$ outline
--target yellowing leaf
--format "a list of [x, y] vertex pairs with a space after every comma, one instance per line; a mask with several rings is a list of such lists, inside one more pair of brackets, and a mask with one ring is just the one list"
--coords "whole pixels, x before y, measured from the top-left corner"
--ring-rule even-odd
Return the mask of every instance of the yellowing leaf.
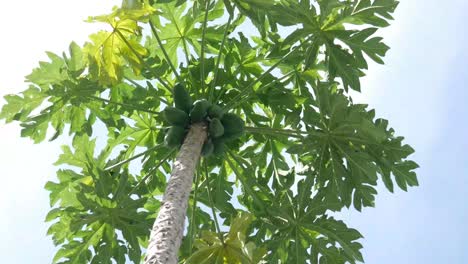
[[92, 177], [91, 176], [88, 176], [84, 177], [81, 181], [82, 183], [86, 185], [91, 186], [93, 183], [94, 182]]
[[[106, 22], [112, 27], [113, 31], [100, 31], [90, 36], [91, 42], [86, 43], [83, 50], [90, 62], [90, 74], [97, 79], [103, 84], [114, 84], [118, 82], [122, 79], [124, 67], [129, 64], [136, 75], [140, 74], [143, 63], [142, 59], [147, 53], [146, 49], [138, 41], [141, 33], [141, 29], [138, 25], [137, 21], [130, 19], [118, 19], [109, 15]], [[96, 20], [101, 21], [105, 19], [101, 17]]]
[[197, 251], [189, 258], [186, 260], [185, 264], [206, 263], [211, 263], [248, 264], [259, 263], [266, 253], [265, 248], [259, 248], [252, 242], [246, 243], [246, 233], [249, 226], [253, 219], [252, 214], [242, 213], [232, 220], [230, 230], [227, 235], [222, 234], [224, 238], [224, 241], [220, 241], [219, 237], [216, 233], [209, 231], [203, 231], [201, 239], [202, 243], [198, 243], [199, 247]]

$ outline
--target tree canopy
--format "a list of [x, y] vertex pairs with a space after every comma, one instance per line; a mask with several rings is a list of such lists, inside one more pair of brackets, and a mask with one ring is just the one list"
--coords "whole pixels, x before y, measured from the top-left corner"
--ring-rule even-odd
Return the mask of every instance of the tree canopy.
[[0, 117], [8, 122], [17, 121], [22, 125], [21, 136], [31, 138], [36, 143], [57, 138], [65, 134], [73, 138], [72, 146], [64, 146], [58, 161], [57, 180], [46, 184], [45, 189], [50, 192], [50, 210], [46, 219], [51, 225], [48, 233], [59, 248], [52, 263], [125, 263], [126, 259], [139, 264], [171, 169], [170, 165], [178, 150], [163, 144], [168, 124], [160, 112], [173, 104], [173, 86], [183, 83], [193, 99], [205, 99], [242, 118], [246, 124], [243, 136], [227, 142], [222, 153], [203, 157], [198, 167], [190, 200], [187, 229], [180, 253], [180, 263], [363, 263], [361, 234], [332, 215], [345, 207], [358, 209], [374, 206], [379, 181], [392, 193], [396, 185], [403, 190], [419, 185], [414, 171], [418, 165], [407, 157], [414, 152], [389, 125], [387, 120], [379, 118], [367, 105], [353, 103], [349, 90], [361, 91], [361, 79], [365, 74], [369, 59], [381, 64], [388, 48], [377, 35], [379, 29], [388, 26], [398, 2], [394, 0], [223, 0], [154, 0], [145, 2], [127, 1], [109, 14], [89, 18], [89, 22], [107, 23], [109, 30], [94, 33], [82, 47], [72, 41], [68, 51], [60, 55], [48, 53], [49, 61], [43, 62], [26, 77], [30, 87], [21, 93], [7, 96]]

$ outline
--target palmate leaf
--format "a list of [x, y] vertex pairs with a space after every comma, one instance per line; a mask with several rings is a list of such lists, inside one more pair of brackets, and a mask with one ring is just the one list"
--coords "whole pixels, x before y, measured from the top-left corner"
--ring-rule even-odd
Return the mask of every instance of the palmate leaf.
[[[321, 29], [325, 34], [326, 52], [329, 63], [330, 79], [337, 77], [341, 78], [345, 89], [351, 88], [360, 92], [360, 85], [359, 78], [363, 76], [362, 70], [367, 68], [367, 64], [361, 53], [364, 52], [375, 61], [379, 63], [383, 63], [380, 57], [384, 56], [389, 47], [380, 42], [381, 38], [372, 38], [366, 41], [371, 35], [375, 33], [376, 29], [372, 28], [368, 28], [360, 32], [352, 31], [343, 31], [346, 23], [357, 25], [368, 25], [380, 27], [384, 27], [389, 25], [388, 21], [393, 19], [391, 15], [399, 2], [395, 0], [378, 0], [374, 1], [368, 0], [343, 2], [335, 0], [324, 0], [319, 2], [321, 10], [321, 14], [320, 19]], [[335, 43], [336, 38], [346, 43], [353, 52], [352, 54]], [[334, 30], [340, 30], [335, 33]]]
[[394, 175], [396, 181], [402, 189], [406, 190], [406, 186], [417, 186], [417, 181], [413, 170], [418, 167], [414, 162], [405, 160], [414, 151], [410, 146], [401, 144], [402, 138], [394, 137], [394, 130], [387, 128], [387, 121], [380, 119], [374, 120], [375, 112], [366, 110], [366, 105], [353, 104], [338, 90], [334, 84], [323, 84], [316, 86], [318, 109], [319, 107], [318, 119], [310, 120], [312, 126], [309, 130], [315, 132], [299, 143], [304, 147], [300, 149], [291, 149], [291, 153], [301, 153], [299, 159], [309, 166], [310, 172], [309, 177], [314, 177], [316, 181], [318, 192], [325, 192], [337, 195], [347, 207], [353, 202], [355, 208], [359, 210], [364, 206], [373, 206], [376, 193], [375, 187], [380, 173], [389, 190], [393, 192], [393, 185], [390, 175]]
[[157, 126], [156, 121], [151, 115], [144, 113], [139, 113], [132, 116], [132, 120], [136, 123], [132, 126], [128, 126], [119, 131], [120, 130], [113, 131], [109, 144], [112, 146], [117, 146], [121, 144], [126, 145], [126, 158], [130, 157], [137, 147], [153, 147], [158, 144], [162, 143], [161, 136], [160, 134], [158, 139], [158, 134], [162, 133], [154, 128]]
[[[302, 28], [294, 31], [285, 39], [281, 46], [291, 45], [298, 41], [303, 41], [308, 37], [313, 37], [313, 41], [310, 45], [308, 55], [317, 53], [321, 47], [325, 45], [325, 62], [328, 67], [328, 80], [333, 80], [337, 77], [341, 79], [345, 89], [349, 88], [360, 91], [360, 77], [364, 76], [364, 72], [367, 68], [367, 64], [363, 56], [363, 52], [378, 63], [383, 63], [382, 59], [389, 47], [381, 42], [381, 38], [372, 36], [376, 31], [376, 27], [383, 27], [389, 25], [388, 21], [392, 19], [391, 14], [399, 3], [394, 0], [372, 1], [348, 1], [328, 0], [318, 1], [319, 9], [314, 6], [311, 1], [252, 1], [240, 0], [235, 2], [240, 11], [247, 15], [265, 39], [266, 31], [270, 30], [276, 33], [278, 25], [287, 26], [302, 24]], [[344, 25], [345, 23], [357, 25], [373, 26], [361, 31], [347, 30]], [[277, 42], [277, 38], [269, 37], [268, 41]], [[336, 41], [340, 40], [348, 46], [342, 46]], [[302, 55], [305, 61], [311, 60]], [[267, 5], [269, 11], [264, 11]]]
[[[232, 196], [234, 191], [233, 182], [229, 181], [226, 166], [222, 165], [217, 173], [210, 173], [208, 177], [205, 177], [199, 186], [198, 201], [206, 205], [211, 207], [210, 200], [211, 199], [215, 208], [219, 209], [219, 211], [223, 213], [223, 217], [228, 219], [232, 216], [234, 216], [237, 212], [235, 208], [231, 203]], [[210, 188], [209, 193], [207, 188]]]
[[[377, 28], [368, 28], [360, 31], [350, 30], [329, 30], [324, 32], [326, 47], [326, 54], [328, 58], [330, 79], [334, 79], [336, 76], [341, 77], [345, 90], [349, 87], [360, 92], [360, 83], [359, 78], [364, 75], [363, 70], [368, 68], [368, 65], [363, 55], [365, 54], [378, 63], [383, 64], [382, 58], [390, 48], [380, 41], [383, 39], [379, 37], [374, 37], [370, 38], [377, 30]], [[334, 43], [334, 40], [339, 40], [346, 44], [349, 48], [346, 48]], [[352, 51], [352, 55], [349, 51], [348, 50]]]
[[267, 263], [273, 262], [276, 263], [306, 263], [306, 261], [313, 263], [355, 263], [364, 260], [360, 252], [362, 246], [357, 240], [363, 237], [358, 231], [349, 228], [341, 221], [336, 220], [326, 214], [327, 209], [339, 208], [339, 205], [324, 202], [322, 196], [316, 194], [313, 198], [309, 198], [310, 190], [304, 180], [300, 180], [298, 187], [298, 194], [294, 195], [286, 189], [274, 198], [274, 207], [268, 208], [269, 216], [256, 221], [259, 230], [252, 238], [257, 244], [263, 241], [271, 253], [267, 256]]
[[[342, 90], [337, 89], [336, 84], [321, 83], [313, 89], [314, 100], [298, 101], [289, 106], [291, 112], [278, 110], [273, 106], [274, 116], [263, 110], [271, 121], [260, 125], [266, 128], [252, 128], [251, 132], [255, 133], [251, 139], [254, 143], [239, 153], [246, 159], [247, 174], [256, 175], [256, 180], [260, 184], [270, 184], [275, 189], [282, 185], [289, 186], [294, 182], [294, 173], [289, 172], [291, 165], [285, 164], [283, 151], [287, 149], [289, 153], [293, 155], [291, 159], [298, 160], [305, 165], [307, 175], [313, 179], [310, 188], [314, 187], [320, 192], [326, 193], [327, 199], [335, 200], [339, 199], [343, 205], [348, 206], [352, 204], [359, 210], [366, 206], [373, 206], [377, 192], [375, 188], [380, 175], [389, 190], [393, 192], [393, 180], [404, 190], [409, 186], [418, 186], [414, 170], [418, 166], [412, 161], [406, 160], [409, 155], [413, 153], [413, 149], [407, 145], [401, 144], [402, 138], [394, 136], [394, 130], [387, 128], [387, 121], [382, 119], [375, 119], [375, 113], [366, 109], [366, 105], [353, 104], [344, 94]], [[292, 127], [300, 127], [298, 121], [292, 117], [297, 116], [294, 109], [300, 103], [304, 110], [304, 116], [301, 121], [306, 125], [304, 129], [293, 130], [282, 129], [286, 124]], [[307, 82], [315, 82], [304, 74], [303, 76]], [[299, 139], [295, 145], [293, 138]]]
[[[201, 53], [201, 46], [200, 46], [202, 31], [199, 26], [204, 20], [205, 13], [203, 3], [199, 4], [194, 4], [191, 8], [187, 9], [186, 3], [179, 4], [176, 2], [173, 3], [156, 5], [160, 11], [158, 16], [154, 17], [153, 22], [158, 30], [159, 38], [162, 41], [172, 63], [177, 64], [178, 60], [177, 55], [177, 50], [181, 47], [188, 58], [189, 55], [189, 48], [192, 47], [198, 55]], [[205, 33], [206, 40], [209, 45], [219, 45], [218, 41], [223, 37], [224, 28], [207, 27]], [[220, 18], [224, 13], [224, 7], [222, 1], [215, 1], [215, 4], [210, 6], [210, 11], [207, 18], [210, 21]], [[152, 49], [156, 50], [160, 50], [158, 46], [153, 46]], [[162, 21], [167, 19], [168, 23]]]
[[349, 46], [353, 52], [354, 55], [358, 61], [360, 66], [367, 68], [367, 64], [365, 60], [363, 55], [364, 53], [376, 62], [382, 64], [383, 64], [382, 56], [383, 58], [390, 47], [381, 42], [382, 38], [376, 37], [367, 39], [377, 31], [377, 28], [368, 28], [360, 31], [329, 31], [326, 33], [330, 33], [336, 37], [336, 38], [341, 40]]
[[[257, 49], [249, 44], [249, 40], [245, 37], [243, 33], [239, 33], [239, 40], [235, 39], [229, 39], [227, 46], [230, 51], [228, 55], [230, 60], [235, 60], [235, 64], [237, 64], [236, 70], [243, 75], [252, 75], [259, 76], [263, 71], [259, 63], [260, 61], [260, 57]], [[225, 63], [228, 65], [230, 64], [227, 62]]]
[[[365, 53], [375, 61], [383, 64], [381, 58], [389, 48], [377, 37], [369, 38], [376, 32], [376, 28], [368, 28], [360, 32], [345, 29], [344, 24], [367, 25], [382, 27], [388, 25], [388, 21], [392, 19], [390, 15], [399, 3], [393, 0], [375, 1], [350, 1], [324, 0], [319, 2], [319, 10], [308, 1], [302, 1], [298, 3], [294, 1], [287, 1], [269, 2], [271, 10], [260, 15], [260, 11], [254, 11], [259, 14], [249, 16], [252, 21], [257, 21], [261, 28], [269, 28], [276, 31], [276, 24], [286, 26], [302, 24], [303, 28], [295, 31], [285, 39], [284, 44], [291, 44], [308, 36], [314, 36], [314, 42], [311, 46], [311, 51], [318, 51], [321, 46], [325, 45], [326, 62], [329, 68], [329, 77], [332, 81], [336, 76], [341, 78], [345, 89], [351, 88], [360, 92], [360, 85], [359, 78], [364, 75], [363, 70], [367, 69], [367, 64], [361, 54]], [[342, 47], [335, 40], [342, 40], [349, 47]], [[254, 6], [259, 3], [249, 3]], [[244, 6], [250, 1], [245, 1]]]
[[[145, 239], [151, 223], [148, 212], [141, 210], [146, 202], [146, 198], [138, 197], [132, 197], [128, 195], [136, 183], [134, 178], [127, 172], [116, 173], [112, 171], [104, 171], [104, 167], [108, 166], [107, 159], [112, 151], [105, 149], [95, 160], [94, 156], [94, 141], [90, 141], [87, 137], [75, 137], [74, 144], [75, 148], [74, 152], [67, 148], [56, 163], [70, 165], [79, 168], [80, 172], [69, 170], [59, 171], [58, 183], [48, 182], [45, 187], [50, 191], [51, 204], [57, 206], [46, 216], [46, 221], [59, 220], [52, 224], [47, 233], [52, 236], [55, 244], [62, 246], [54, 258], [54, 263], [111, 263], [112, 259], [121, 264], [127, 255], [132, 261], [137, 262], [141, 259], [140, 239]], [[123, 237], [117, 236], [120, 231]]]
[[330, 79], [333, 79], [337, 76], [341, 77], [345, 90], [349, 87], [357, 91], [361, 90], [359, 78], [364, 76], [364, 73], [360, 70], [358, 66], [358, 62], [355, 58], [339, 45], [333, 44], [328, 44], [327, 47], [327, 54], [329, 62], [329, 67]]
[[247, 235], [247, 230], [252, 220], [252, 216], [244, 213], [245, 214], [239, 214], [236, 218], [232, 220], [231, 226], [228, 233], [222, 235], [224, 240], [220, 240], [216, 233], [205, 231], [197, 242], [197, 250], [183, 263], [187, 264], [206, 263], [224, 263], [235, 264], [260, 263], [266, 253], [265, 248], [258, 248], [254, 243], [246, 241]]
[[60, 200], [60, 206], [64, 207], [71, 206], [79, 206], [79, 202], [76, 196], [82, 184], [88, 185], [92, 183], [92, 177], [88, 176], [83, 177], [82, 175], [78, 174], [72, 170], [60, 170], [57, 172], [57, 176], [59, 183], [50, 182], [46, 183], [45, 188], [47, 190], [50, 192], [50, 206], [53, 207]]
[[[263, 184], [256, 183], [257, 180], [242, 175], [253, 175], [249, 168], [239, 171], [245, 161], [239, 161], [237, 156], [238, 167], [232, 162], [229, 162], [243, 186], [242, 203], [259, 217], [253, 225], [260, 230], [250, 238], [257, 244], [266, 243], [269, 254], [267, 258], [267, 263], [287, 263], [291, 262], [304, 263], [307, 259], [313, 263], [355, 263], [363, 260], [360, 250], [362, 247], [356, 240], [362, 237], [356, 230], [347, 228], [344, 223], [326, 215], [327, 210], [340, 210], [342, 206], [340, 200], [327, 197], [328, 193], [322, 192], [315, 192], [311, 200], [312, 192], [310, 182], [315, 179], [307, 174], [306, 180], [298, 181], [299, 191], [297, 195], [292, 194], [290, 185], [283, 185], [277, 188], [274, 192]], [[293, 173], [282, 177], [294, 177]]]
[[109, 15], [94, 17], [89, 18], [89, 22], [103, 22], [108, 24], [113, 29], [110, 31], [103, 31], [90, 35], [91, 42], [87, 42], [84, 46], [83, 51], [84, 55], [88, 58], [90, 71], [91, 75], [102, 84], [115, 84], [122, 80], [125, 66], [129, 65], [138, 76], [143, 66], [143, 59], [147, 54], [147, 50], [140, 44], [141, 32], [142, 28], [138, 25], [138, 21], [147, 19], [148, 15], [155, 10], [146, 4], [139, 9], [119, 9]]
[[43, 101], [48, 97], [46, 94], [42, 93], [40, 88], [33, 86], [31, 86], [20, 95], [6, 95], [5, 98], [7, 104], [4, 105], [0, 114], [0, 118], [5, 119], [6, 122], [11, 122], [15, 120], [22, 121], [26, 120], [31, 113], [33, 111], [37, 108], [42, 105]]
[[260, 33], [262, 37], [266, 37], [269, 28], [271, 27], [274, 32], [277, 28], [275, 23], [269, 23], [268, 16], [268, 12], [265, 10], [270, 10], [274, 5], [273, 1], [253, 0], [234, 0], [233, 3], [238, 10], [245, 16], [249, 18]]
[[367, 24], [378, 27], [385, 27], [389, 25], [388, 21], [394, 19], [391, 15], [395, 10], [399, 3], [397, 0], [368, 0], [343, 2], [338, 0], [320, 0], [319, 2], [322, 16], [320, 18], [323, 30], [343, 29], [345, 23], [360, 25]]
[[80, 50], [75, 43], [70, 43], [70, 55], [62, 58], [52, 53], [48, 53], [51, 62], [41, 62], [39, 68], [34, 69], [32, 73], [25, 78], [32, 83], [21, 95], [9, 95], [5, 97], [7, 104], [3, 106], [0, 116], [8, 122], [15, 120], [20, 121], [23, 128], [22, 136], [32, 138], [36, 143], [44, 140], [50, 125], [55, 131], [51, 141], [62, 134], [68, 124], [70, 134], [91, 134], [93, 125], [97, 117], [108, 122], [112, 123], [113, 114], [101, 110], [89, 112], [86, 109], [99, 109], [102, 103], [90, 100], [89, 97], [103, 90], [102, 86], [95, 82], [81, 76], [85, 62]]
[[[33, 70], [32, 73], [26, 76], [26, 80], [39, 86], [45, 86], [44, 88], [52, 84], [60, 83], [68, 79], [68, 72], [64, 70], [67, 66], [65, 60], [59, 56], [53, 53], [47, 51], [47, 55], [51, 62], [40, 62], [39, 65], [40, 67]], [[76, 63], [80, 64], [83, 63], [83, 60], [76, 56], [76, 46], [73, 42], [70, 46], [70, 50], [75, 52], [71, 53], [71, 56], [75, 62], [71, 64], [70, 71], [77, 71]]]

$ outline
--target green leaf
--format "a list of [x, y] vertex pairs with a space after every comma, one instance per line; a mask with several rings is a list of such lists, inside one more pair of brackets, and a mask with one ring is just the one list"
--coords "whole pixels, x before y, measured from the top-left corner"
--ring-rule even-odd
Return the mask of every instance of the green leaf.
[[60, 206], [63, 207], [71, 206], [72, 207], [79, 207], [80, 205], [78, 200], [76, 196], [79, 191], [82, 184], [89, 185], [93, 183], [92, 177], [88, 176], [87, 177], [79, 174], [71, 170], [59, 170], [57, 173], [57, 178], [59, 179], [59, 183], [50, 182], [46, 182], [45, 189], [50, 192], [50, 206], [53, 207], [60, 199]]
[[[297, 262], [316, 259], [320, 255], [327, 259], [337, 261], [336, 263], [356, 263], [356, 261], [364, 261], [360, 251], [362, 247], [358, 240], [363, 236], [357, 231], [346, 226], [343, 222], [328, 216], [326, 212], [328, 208], [334, 208], [335, 206], [322, 201], [322, 197], [319, 194], [309, 198], [310, 193], [307, 185], [303, 180], [299, 183], [298, 195], [293, 196], [291, 191], [285, 191], [275, 197], [274, 206], [270, 209], [270, 217], [259, 220], [259, 229], [255, 236], [255, 241], [260, 240], [265, 236], [272, 236], [266, 242], [272, 253], [268, 256], [267, 261], [273, 261], [277, 259], [281, 259]], [[303, 199], [302, 203], [303, 207], [298, 207], [300, 199]], [[303, 192], [308, 193], [307, 196], [303, 196]], [[311, 263], [319, 263], [317, 260]]]
[[[99, 263], [106, 263], [112, 259], [119, 261], [125, 260], [126, 255], [137, 264], [141, 258], [140, 239], [146, 239], [147, 231], [151, 224], [148, 220], [149, 212], [141, 210], [146, 202], [145, 198], [137, 197], [128, 195], [135, 186], [136, 182], [133, 177], [126, 170], [119, 173], [104, 171], [103, 167], [108, 167], [107, 158], [110, 152], [104, 149], [97, 158], [94, 158], [94, 143], [84, 137], [74, 140], [75, 146], [88, 146], [86, 150], [77, 149], [74, 154], [65, 148], [66, 153], [61, 156], [59, 163], [73, 165], [81, 169], [80, 173], [69, 170], [59, 170], [58, 175], [58, 183], [48, 182], [45, 187], [50, 191], [51, 205], [59, 206], [49, 213], [46, 220], [51, 221], [58, 219], [49, 229], [48, 234], [53, 236], [54, 242], [61, 247], [54, 258], [55, 263], [66, 258], [65, 263], [80, 263], [84, 262]], [[125, 242], [116, 236], [118, 231], [125, 238]]]
[[[309, 177], [314, 177], [320, 187], [319, 191], [340, 200], [344, 205], [348, 206], [353, 202], [354, 207], [359, 210], [364, 206], [374, 206], [375, 196], [377, 192], [374, 187], [377, 183], [379, 173], [389, 190], [393, 192], [393, 184], [389, 174], [394, 173], [396, 181], [402, 189], [406, 190], [406, 185], [417, 186], [417, 180], [413, 170], [418, 167], [413, 161], [404, 161], [413, 151], [407, 146], [401, 146], [401, 138], [395, 137], [393, 129], [387, 129], [387, 121], [380, 119], [373, 120], [375, 115], [373, 110], [366, 110], [366, 105], [353, 104], [340, 91], [330, 87], [319, 85], [316, 89], [320, 91], [317, 101], [320, 112], [320, 120], [313, 119], [316, 134], [312, 134], [302, 143], [306, 149], [315, 149], [305, 156], [303, 151], [300, 159], [311, 164], [317, 170], [308, 172]], [[400, 171], [398, 164], [409, 164]], [[295, 153], [301, 153], [301, 149], [296, 147]]]
[[52, 62], [39, 62], [40, 67], [33, 70], [34, 71], [25, 78], [29, 82], [34, 83], [40, 86], [45, 85], [46, 88], [48, 84], [53, 84], [60, 83], [68, 79], [67, 73], [68, 72], [64, 71], [65, 66], [65, 62], [62, 58], [55, 54], [47, 51], [47, 55]]
[[363, 73], [359, 68], [359, 62], [351, 55], [341, 47], [339, 45], [331, 44], [327, 46], [327, 50], [329, 61], [329, 70], [330, 76], [333, 80], [337, 76], [341, 77], [343, 85], [346, 90], [350, 87], [356, 91], [360, 91], [361, 87], [359, 78], [365, 75]]
[[[66, 63], [69, 70], [79, 75], [82, 73], [86, 66], [87, 62], [85, 59], [84, 55], [80, 46], [79, 46], [74, 42], [72, 42], [69, 47], [70, 58], [66, 59]], [[63, 58], [66, 58], [66, 55], [64, 54]]]
[[[161, 9], [160, 16], [156, 17], [153, 21], [159, 30], [158, 34], [161, 40], [165, 43], [164, 47], [168, 54], [170, 60], [173, 64], [177, 64], [177, 49], [182, 47], [188, 59], [189, 47], [191, 47], [195, 50], [197, 54], [201, 54], [201, 49], [200, 45], [202, 30], [196, 26], [203, 21], [205, 13], [195, 5], [186, 14], [185, 12], [187, 7], [186, 2], [178, 6], [176, 2], [172, 4], [166, 4], [158, 6]], [[212, 27], [207, 27], [205, 34], [206, 41], [209, 46], [211, 42], [215, 42], [223, 37], [223, 28], [219, 29]], [[208, 21], [211, 21], [221, 17], [224, 12], [223, 2], [217, 0], [216, 3], [210, 11], [208, 15]], [[162, 18], [169, 21], [163, 25]]]
[[7, 103], [2, 107], [2, 111], [0, 113], [0, 119], [4, 119], [8, 122], [12, 122], [14, 120], [23, 121], [27, 120], [28, 116], [38, 107], [40, 106], [47, 97], [47, 95], [43, 94], [39, 88], [35, 86], [31, 86], [20, 95], [6, 95], [5, 99]]
[[395, 10], [399, 2], [395, 0], [377, 0], [373, 1], [369, 0], [356, 1], [352, 2], [340, 2], [336, 0], [323, 0], [319, 2], [323, 12], [322, 17], [324, 21], [322, 28], [329, 30], [343, 28], [345, 23], [348, 23], [358, 25], [368, 24], [374, 26], [381, 27], [385, 27], [389, 25], [388, 21], [394, 19], [391, 15]]
[[359, 31], [334, 31], [330, 33], [341, 40], [350, 47], [353, 52], [353, 54], [359, 63], [362, 67], [367, 68], [367, 64], [364, 58], [363, 53], [364, 53], [376, 62], [382, 64], [383, 64], [382, 56], [383, 58], [389, 49], [389, 47], [382, 43], [382, 38], [376, 37], [370, 38], [377, 30], [377, 28], [369, 28]]

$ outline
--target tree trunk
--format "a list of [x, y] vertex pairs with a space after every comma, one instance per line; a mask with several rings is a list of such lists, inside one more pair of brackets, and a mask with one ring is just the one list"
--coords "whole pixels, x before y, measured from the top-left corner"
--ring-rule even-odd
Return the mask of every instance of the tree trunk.
[[159, 212], [152, 229], [145, 259], [145, 264], [178, 264], [178, 252], [183, 236], [185, 220], [188, 203], [188, 199], [192, 188], [193, 178], [200, 156], [203, 144], [207, 136], [206, 127], [201, 123], [192, 125], [178, 154], [173, 164], [171, 175], [164, 196]]

